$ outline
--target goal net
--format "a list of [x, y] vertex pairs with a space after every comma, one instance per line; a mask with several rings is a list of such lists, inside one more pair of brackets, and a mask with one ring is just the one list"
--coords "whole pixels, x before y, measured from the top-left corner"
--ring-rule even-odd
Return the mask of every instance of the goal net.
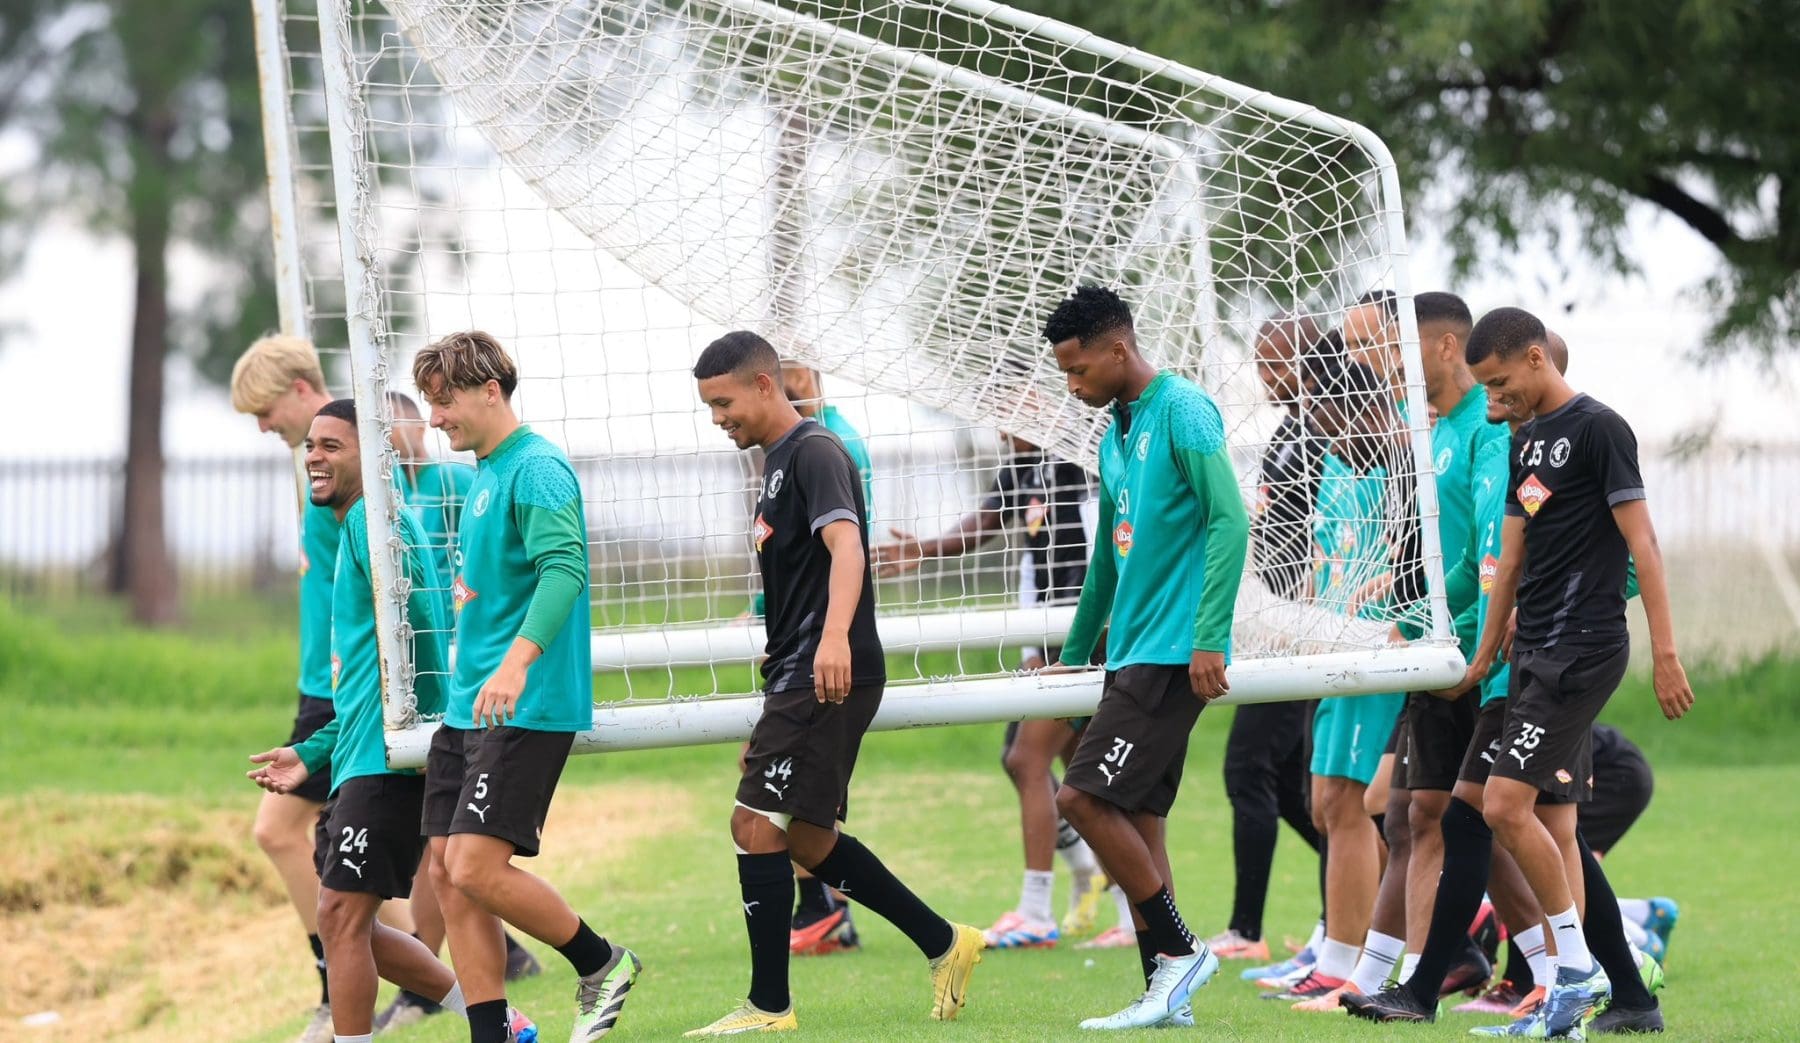
[[[893, 573], [876, 587], [891, 682], [880, 727], [1084, 713], [1098, 697], [1097, 675], [1020, 675], [1024, 653], [1056, 646], [1074, 610], [1042, 564], [1044, 531], [1067, 501], [1089, 500], [1103, 415], [1069, 397], [1040, 333], [1049, 309], [1084, 281], [1115, 287], [1133, 308], [1139, 344], [1157, 365], [1199, 382], [1218, 401], [1251, 513], [1296, 490], [1267, 484], [1264, 462], [1285, 413], [1260, 382], [1252, 351], [1268, 320], [1326, 332], [1372, 290], [1396, 294], [1378, 334], [1400, 348], [1390, 461], [1354, 523], [1365, 538], [1346, 541], [1309, 516], [1278, 540], [1260, 524], [1233, 630], [1234, 698], [1265, 699], [1432, 687], [1461, 677], [1442, 597], [1429, 460], [1397, 181], [1380, 141], [1349, 122], [982, 0], [863, 3], [748, 0], [318, 0], [316, 12], [286, 11], [287, 31], [317, 42], [319, 76], [285, 87], [291, 111], [329, 113], [329, 155], [292, 161], [329, 176], [331, 191], [300, 203], [302, 239], [332, 232], [365, 447], [405, 425], [384, 392], [410, 392], [410, 356], [428, 341], [458, 328], [489, 330], [519, 361], [521, 418], [567, 450], [582, 482], [589, 537], [598, 730], [576, 746], [663, 745], [741, 737], [754, 719], [760, 632], [750, 531], [758, 464], [710, 425], [688, 373], [701, 347], [728, 329], [753, 328], [814, 378], [798, 385], [823, 422], [855, 430], [867, 455], [873, 544]], [[376, 555], [392, 747], [401, 762], [421, 753], [392, 556]], [[1363, 601], [1356, 590], [1394, 567], [1403, 511], [1421, 512], [1427, 596]], [[393, 548], [398, 458], [368, 460], [371, 546]], [[1407, 613], [1424, 623], [1425, 640], [1390, 647], [1392, 620]], [[973, 517], [983, 539], [932, 544]], [[1032, 467], [1055, 488], [1039, 496], [1021, 487]]]

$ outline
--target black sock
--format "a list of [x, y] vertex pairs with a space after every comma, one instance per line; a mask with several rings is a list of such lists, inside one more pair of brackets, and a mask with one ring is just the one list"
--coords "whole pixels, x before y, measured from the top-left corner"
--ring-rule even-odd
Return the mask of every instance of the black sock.
[[1141, 968], [1147, 988], [1157, 966], [1155, 959], [1157, 951], [1148, 931], [1139, 930], [1136, 935], [1136, 942], [1140, 960]]
[[904, 933], [929, 958], [934, 959], [949, 952], [955, 940], [955, 933], [948, 921], [933, 911], [889, 871], [876, 856], [850, 835], [841, 835], [827, 856], [810, 869], [818, 878], [887, 920]]
[[1521, 993], [1529, 993], [1536, 985], [1535, 976], [1529, 961], [1517, 944], [1516, 937], [1509, 934], [1506, 961], [1506, 978], [1511, 981]]
[[507, 1001], [502, 998], [467, 1005], [467, 1016], [471, 1043], [507, 1043], [509, 1027], [507, 1023]]
[[769, 1013], [781, 1013], [789, 1009], [791, 1002], [789, 991], [789, 935], [793, 919], [787, 900], [793, 888], [794, 871], [787, 852], [763, 854], [739, 854], [737, 858], [742, 903], [750, 947], [752, 970], [748, 1000], [758, 1008]]
[[613, 947], [607, 940], [593, 932], [584, 920], [578, 920], [577, 930], [569, 941], [556, 947], [558, 952], [570, 962], [579, 977], [587, 977], [603, 969], [613, 959]]
[[1587, 915], [1584, 919], [1583, 929], [1590, 951], [1612, 982], [1613, 1002], [1624, 1009], [1643, 1010], [1656, 1008], [1657, 1002], [1644, 985], [1628, 942], [1625, 937], [1616, 897], [1599, 863], [1583, 836], [1578, 831], [1577, 842], [1582, 861]]
[[1443, 983], [1453, 962], [1462, 956], [1469, 941], [1467, 931], [1479, 907], [1490, 875], [1493, 838], [1481, 812], [1460, 798], [1452, 797], [1442, 820], [1444, 859], [1426, 943], [1407, 986], [1426, 1009], [1434, 1009]]
[[797, 901], [795, 908], [796, 919], [802, 914], [809, 914], [814, 919], [829, 913], [835, 908], [836, 904], [828, 886], [816, 876], [802, 877], [795, 875], [795, 886]]
[[1195, 952], [1195, 939], [1182, 920], [1168, 889], [1164, 887], [1149, 898], [1134, 905], [1147, 924], [1141, 935], [1147, 935], [1154, 955], [1185, 956]]
[[1233, 851], [1235, 878], [1232, 912], [1228, 927], [1250, 941], [1260, 940], [1263, 916], [1271, 869], [1278, 839], [1278, 823], [1240, 810], [1233, 815]]
[[308, 935], [308, 941], [315, 959], [315, 966], [320, 979], [321, 987], [321, 994], [320, 1005], [329, 1006], [329, 991], [324, 947], [320, 936], [315, 933]]

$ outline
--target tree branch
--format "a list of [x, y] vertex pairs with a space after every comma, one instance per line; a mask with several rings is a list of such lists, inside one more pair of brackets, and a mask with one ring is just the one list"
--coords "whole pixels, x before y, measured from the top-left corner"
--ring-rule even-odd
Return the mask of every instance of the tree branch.
[[1723, 252], [1743, 244], [1744, 240], [1732, 226], [1722, 212], [1691, 195], [1670, 179], [1658, 173], [1645, 173], [1636, 184], [1621, 185], [1633, 194], [1664, 209], [1683, 221]]

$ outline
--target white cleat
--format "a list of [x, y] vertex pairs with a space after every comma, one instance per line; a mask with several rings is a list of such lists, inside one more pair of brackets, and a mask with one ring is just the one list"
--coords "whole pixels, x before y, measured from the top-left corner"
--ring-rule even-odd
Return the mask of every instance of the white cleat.
[[1218, 958], [1201, 942], [1197, 940], [1195, 953], [1181, 956], [1156, 955], [1157, 967], [1144, 994], [1129, 1006], [1109, 1016], [1084, 1020], [1079, 1026], [1085, 1030], [1117, 1030], [1150, 1027], [1168, 1022], [1188, 1007], [1191, 1020], [1191, 995], [1215, 975], [1219, 967]]

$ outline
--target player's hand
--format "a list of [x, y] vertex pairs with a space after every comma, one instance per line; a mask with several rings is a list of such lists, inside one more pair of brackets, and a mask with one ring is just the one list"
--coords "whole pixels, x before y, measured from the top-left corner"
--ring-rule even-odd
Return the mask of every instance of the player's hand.
[[1693, 706], [1695, 697], [1683, 667], [1676, 655], [1672, 653], [1666, 655], [1655, 655], [1653, 659], [1653, 685], [1657, 700], [1667, 720], [1677, 720], [1686, 714]]
[[1363, 607], [1378, 601], [1387, 596], [1391, 590], [1393, 582], [1393, 573], [1384, 573], [1365, 582], [1354, 591], [1348, 602], [1347, 613], [1353, 616], [1358, 614]]
[[311, 773], [292, 747], [282, 747], [251, 756], [249, 761], [261, 766], [246, 773], [246, 777], [269, 792], [280, 794], [287, 794], [292, 792], [309, 778]]
[[919, 568], [923, 558], [920, 544], [916, 536], [898, 528], [891, 528], [890, 532], [895, 541], [876, 545], [870, 549], [870, 553], [876, 577], [884, 579], [894, 577]]
[[1208, 703], [1226, 694], [1230, 690], [1226, 675], [1224, 654], [1219, 652], [1194, 651], [1190, 663], [1190, 684], [1195, 695]]
[[849, 693], [851, 680], [851, 657], [847, 633], [835, 635], [829, 633], [822, 636], [813, 664], [816, 697], [819, 702], [842, 703]]
[[526, 670], [511, 663], [509, 656], [490, 677], [480, 690], [473, 705], [472, 714], [473, 722], [476, 728], [497, 727], [507, 724], [516, 715], [517, 707], [526, 679]]
[[1450, 687], [1430, 692], [1435, 697], [1449, 701], [1454, 701], [1480, 684], [1491, 668], [1491, 663], [1483, 663], [1478, 660], [1468, 665], [1463, 679]]
[[1500, 655], [1510, 661], [1512, 654], [1512, 649], [1517, 629], [1517, 613], [1516, 609], [1509, 614], [1503, 633], [1500, 650]]
[[1035, 655], [1022, 660], [1021, 669], [1028, 672], [1035, 673], [1043, 672], [1048, 669], [1048, 665], [1041, 655]]

